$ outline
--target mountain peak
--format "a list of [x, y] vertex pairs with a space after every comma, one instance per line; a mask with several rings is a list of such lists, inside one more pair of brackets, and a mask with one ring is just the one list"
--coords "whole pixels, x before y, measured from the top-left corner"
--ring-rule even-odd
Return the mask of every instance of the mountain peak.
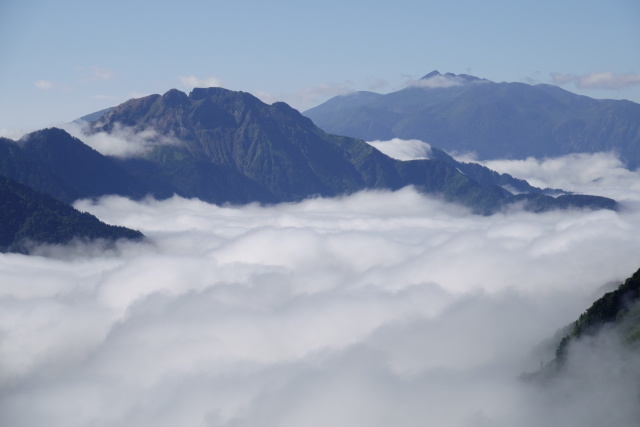
[[420, 78], [419, 80], [441, 79], [445, 79], [464, 82], [468, 82], [486, 80], [471, 75], [465, 74], [456, 74], [449, 72], [442, 74], [436, 69]]
[[439, 76], [443, 75], [437, 70], [435, 70], [431, 72], [422, 77], [420, 80], [427, 80], [433, 77]]
[[179, 90], [175, 89], [171, 89], [161, 96], [166, 105], [185, 105], [189, 103], [189, 99], [185, 93]]
[[448, 72], [442, 75], [438, 70], [434, 70], [426, 75], [410, 84], [411, 87], [415, 87], [431, 89], [440, 88], [448, 88], [458, 86], [462, 86], [471, 83], [477, 83], [488, 82], [488, 80], [479, 78], [468, 74], [456, 74]]

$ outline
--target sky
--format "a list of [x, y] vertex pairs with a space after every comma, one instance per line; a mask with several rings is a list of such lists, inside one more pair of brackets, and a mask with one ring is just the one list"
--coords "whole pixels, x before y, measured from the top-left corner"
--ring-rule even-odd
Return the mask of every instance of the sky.
[[521, 1], [505, 0], [448, 2], [419, 0], [381, 1], [318, 1], [188, 0], [176, 3], [139, 0], [85, 1], [3, 0], [0, 4], [0, 131], [6, 136], [19, 136], [22, 132], [57, 125], [134, 98], [175, 88], [188, 92], [197, 86], [218, 86], [252, 93], [266, 102], [285, 101], [302, 112], [336, 95], [360, 89], [385, 93], [400, 89], [431, 71], [466, 73], [497, 82], [506, 81], [558, 84], [568, 90], [598, 98], [640, 100], [640, 3], [634, 0], [611, 0]]
[[[567, 370], [547, 384], [521, 382], [520, 374], [534, 371], [553, 357], [555, 332], [577, 318], [593, 301], [638, 269], [640, 256], [640, 192], [638, 172], [626, 170], [613, 155], [597, 154], [533, 161], [503, 161], [496, 167], [517, 172], [547, 184], [606, 196], [619, 195], [625, 209], [613, 211], [559, 211], [536, 214], [515, 210], [486, 217], [470, 214], [466, 208], [444, 203], [407, 188], [394, 192], [364, 192], [340, 198], [308, 200], [270, 206], [219, 206], [182, 198], [133, 200], [112, 196], [75, 202], [75, 206], [108, 222], [142, 230], [149, 240], [106, 247], [97, 243], [39, 247], [34, 255], [0, 254], [0, 426], [101, 427], [105, 426], [276, 427], [356, 426], [535, 427], [542, 425], [631, 427], [637, 424], [640, 362], [608, 331], [569, 347]], [[376, 144], [394, 156], [428, 155], [428, 148], [398, 140]], [[592, 168], [586, 175], [573, 172]]]

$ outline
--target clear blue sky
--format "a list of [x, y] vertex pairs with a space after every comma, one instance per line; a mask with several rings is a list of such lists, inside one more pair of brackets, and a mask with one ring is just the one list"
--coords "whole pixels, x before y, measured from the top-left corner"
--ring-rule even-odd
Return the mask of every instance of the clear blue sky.
[[130, 98], [177, 88], [187, 92], [195, 85], [214, 85], [250, 92], [267, 101], [282, 100], [302, 111], [347, 90], [371, 90], [384, 93], [404, 87], [406, 83], [436, 69], [442, 72], [467, 73], [494, 81], [518, 81], [530, 83], [563, 83], [563, 88], [597, 98], [625, 98], [640, 103], [640, 3], [636, 0], [487, 1], [465, 0], [450, 2], [424, 0], [375, 1], [345, 0], [302, 1], [204, 0], [165, 1], [133, 0], [90, 1], [86, 0], [0, 0], [0, 128], [35, 129], [53, 125], [123, 102]]

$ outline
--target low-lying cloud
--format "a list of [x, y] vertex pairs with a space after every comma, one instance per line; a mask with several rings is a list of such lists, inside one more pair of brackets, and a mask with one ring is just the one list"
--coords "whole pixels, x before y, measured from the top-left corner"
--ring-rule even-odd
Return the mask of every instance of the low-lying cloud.
[[[255, 426], [278, 427], [423, 425], [532, 427], [541, 425], [626, 426], [636, 425], [639, 365], [615, 335], [607, 333], [570, 347], [570, 369], [546, 386], [519, 381], [520, 373], [534, 371], [553, 357], [553, 345], [547, 342], [557, 329], [572, 321], [616, 281], [624, 279], [640, 267], [640, 219], [638, 177], [609, 153], [538, 160], [485, 162], [491, 168], [530, 180], [532, 184], [616, 197], [627, 207], [620, 212], [579, 210], [538, 214], [517, 211], [485, 217], [471, 215], [465, 208], [431, 199], [408, 187], [396, 192], [363, 192], [345, 197], [276, 205], [214, 206], [195, 199], [133, 200], [117, 197], [78, 201], [75, 206], [109, 223], [140, 229], [150, 239], [144, 243], [121, 243], [110, 249], [79, 243], [65, 247], [41, 247], [37, 255], [0, 254], [0, 425], [21, 426]], [[417, 141], [392, 140], [371, 143], [395, 158], [429, 157], [430, 145]]]
[[173, 137], [159, 134], [158, 132], [151, 128], [140, 131], [116, 123], [110, 133], [104, 132], [93, 133], [87, 132], [86, 123], [69, 123], [61, 126], [71, 135], [82, 140], [87, 145], [104, 155], [114, 156], [123, 158], [139, 156], [148, 153], [155, 147], [159, 145], [179, 145], [180, 141]]
[[417, 87], [433, 89], [436, 88], [446, 88], [458, 86], [465, 84], [465, 80], [457, 76], [436, 75], [427, 79], [423, 79], [411, 81], [409, 83], [410, 86]]
[[524, 160], [496, 160], [479, 162], [488, 167], [502, 173], [507, 173], [526, 180], [533, 185], [543, 188], [558, 188], [579, 193], [599, 195], [613, 198], [624, 203], [634, 203], [640, 201], [640, 173], [636, 171], [630, 171], [616, 154], [607, 152], [599, 153], [579, 153], [546, 159], [528, 158]]
[[[106, 253], [83, 245], [41, 248], [41, 256], [0, 254], [0, 425], [16, 426], [269, 426], [424, 426], [475, 426], [600, 425], [602, 413], [615, 413], [621, 426], [635, 420], [633, 375], [602, 377], [593, 386], [579, 367], [600, 366], [598, 356], [584, 361], [577, 351], [578, 371], [543, 389], [517, 380], [522, 372], [534, 370], [553, 356], [540, 345], [558, 329], [576, 318], [603, 291], [601, 285], [627, 277], [640, 266], [640, 211], [578, 211], [535, 214], [520, 212], [479, 217], [458, 206], [442, 203], [408, 188], [395, 192], [364, 192], [345, 197], [271, 206], [219, 206], [181, 198], [136, 201], [114, 196], [75, 204], [109, 223], [140, 229], [150, 238], [148, 243], [124, 243]], [[601, 357], [626, 357], [615, 345]], [[637, 374], [636, 365], [628, 365], [627, 374]], [[608, 390], [617, 400], [602, 399]]]
[[420, 140], [405, 140], [394, 138], [395, 139], [384, 141], [379, 140], [367, 142], [371, 145], [388, 156], [398, 160], [403, 160], [426, 159], [430, 158], [431, 152], [431, 146], [428, 144]]
[[621, 89], [633, 86], [640, 85], [640, 74], [636, 73], [622, 73], [620, 74], [609, 71], [593, 72], [584, 75], [580, 75], [556, 73], [552, 73], [551, 77], [554, 83], [560, 85], [573, 82], [578, 88], [585, 89], [603, 89], [610, 90]]

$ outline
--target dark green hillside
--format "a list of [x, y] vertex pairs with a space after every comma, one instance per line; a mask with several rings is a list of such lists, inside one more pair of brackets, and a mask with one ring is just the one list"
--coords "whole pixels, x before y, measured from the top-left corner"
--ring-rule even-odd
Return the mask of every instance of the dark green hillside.
[[104, 224], [90, 214], [80, 212], [72, 207], [45, 194], [31, 189], [6, 177], [0, 176], [0, 252], [28, 252], [32, 245], [37, 243], [56, 244], [64, 244], [76, 239], [86, 240], [101, 239], [112, 241], [119, 239], [131, 239], [138, 240], [144, 237], [140, 232], [122, 227]]
[[568, 345], [573, 341], [585, 336], [597, 334], [603, 327], [610, 325], [615, 327], [621, 332], [628, 343], [638, 342], [640, 338], [640, 307], [638, 303], [640, 299], [640, 269], [614, 291], [607, 293], [599, 299], [588, 309], [571, 326], [570, 331], [561, 341], [556, 351], [556, 361], [561, 364], [565, 359]]

